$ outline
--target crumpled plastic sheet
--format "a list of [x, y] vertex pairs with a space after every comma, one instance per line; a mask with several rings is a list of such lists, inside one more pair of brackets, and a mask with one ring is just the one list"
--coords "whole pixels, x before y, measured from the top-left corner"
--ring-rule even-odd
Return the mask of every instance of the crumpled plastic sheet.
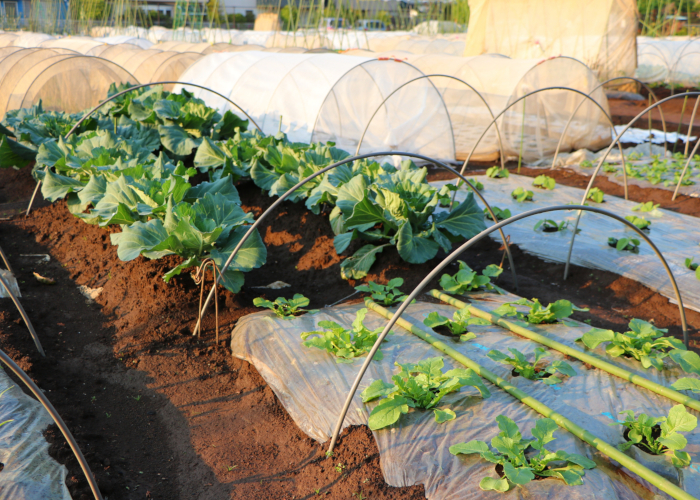
[[[662, 131], [654, 129], [646, 129], [631, 127], [622, 134], [621, 142], [626, 143], [632, 143], [641, 144], [651, 142], [654, 144], [662, 144], [666, 142], [673, 144], [679, 140], [684, 143], [689, 140], [693, 141], [697, 139], [695, 135], [689, 139], [687, 135], [668, 131], [665, 133]], [[618, 135], [625, 129], [626, 125], [614, 125], [615, 134]], [[612, 137], [613, 141], [616, 138]]]
[[[16, 279], [12, 273], [8, 270], [0, 269], [0, 275], [10, 289], [10, 290], [15, 297], [21, 297], [21, 293]], [[10, 298], [4, 286], [0, 282], [0, 298]]]
[[41, 404], [23, 392], [4, 372], [0, 369], [0, 392], [7, 390], [0, 398], [0, 423], [9, 420], [13, 421], [0, 426], [0, 462], [4, 464], [4, 468], [0, 473], [0, 500], [72, 500], [64, 481], [68, 470], [48, 455], [49, 446], [42, 433], [54, 421]]
[[[391, 427], [373, 432], [379, 449], [381, 466], [386, 482], [393, 486], [424, 485], [429, 500], [486, 499], [637, 499], [668, 498], [665, 494], [563, 429], [558, 429], [547, 449], [581, 454], [596, 461], [597, 468], [586, 471], [583, 486], [569, 487], [557, 480], [535, 481], [504, 494], [481, 491], [478, 485], [484, 476], [497, 477], [493, 465], [474, 455], [452, 456], [448, 450], [451, 445], [476, 439], [488, 442], [499, 432], [494, 418], [502, 414], [514, 419], [526, 439], [540, 415], [496, 387], [485, 381], [493, 396], [483, 400], [474, 388], [467, 387], [444, 398], [439, 407], [450, 407], [458, 416], [452, 421], [437, 425], [432, 411], [412, 410]], [[231, 344], [233, 355], [253, 364], [273, 390], [297, 425], [311, 438], [323, 443], [329, 439], [349, 389], [365, 359], [361, 357], [350, 364], [336, 363], [333, 356], [322, 350], [302, 346], [301, 332], [319, 330], [319, 321], [330, 320], [349, 327], [362, 303], [322, 309], [319, 313], [288, 320], [278, 318], [266, 311], [241, 318], [233, 331]], [[624, 442], [622, 426], [610, 426], [624, 409], [656, 416], [666, 415], [675, 403], [597, 369], [586, 369], [578, 360], [566, 359], [579, 374], [553, 387], [512, 375], [510, 366], [494, 362], [485, 355], [493, 347], [505, 352], [511, 346], [531, 357], [539, 345], [494, 325], [471, 326], [478, 339], [462, 342], [436, 334], [439, 339], [614, 446]], [[414, 362], [436, 356], [444, 357], [445, 370], [464, 367], [405, 330], [396, 326], [381, 348], [384, 358], [371, 364], [350, 407], [344, 426], [366, 424], [370, 410], [376, 403], [362, 404], [360, 394], [373, 380], [381, 378], [387, 381], [398, 371], [394, 363]], [[687, 492], [700, 492], [700, 432], [695, 431], [686, 435], [693, 463], [682, 471], [678, 482]], [[533, 325], [532, 329], [568, 345], [591, 328], [587, 325], [573, 326], [569, 325]], [[450, 305], [416, 302], [401, 317], [417, 325], [433, 310], [451, 318], [456, 309]], [[617, 358], [614, 363], [668, 386], [682, 374], [672, 366], [662, 372], [646, 371], [636, 362]], [[483, 293], [470, 296], [478, 307], [489, 311], [517, 296]], [[668, 474], [678, 474], [667, 459], [641, 454], [638, 459], [647, 466], [660, 468]], [[369, 310], [364, 325], [371, 329], [385, 326], [388, 320]], [[562, 360], [565, 356], [551, 350], [549, 360]], [[595, 351], [605, 357], [603, 346]]]
[[[676, 303], [676, 297], [669, 277], [652, 248], [639, 237], [637, 233], [612, 218], [590, 212], [584, 212], [579, 223], [580, 232], [575, 239], [571, 262], [582, 267], [612, 272], [639, 282]], [[693, 272], [685, 267], [685, 258], [695, 257], [696, 262], [700, 262], [700, 226], [696, 217], [661, 209], [648, 213], [632, 210], [638, 203], [605, 194], [604, 203], [599, 204], [588, 200], [589, 205], [604, 209], [623, 217], [630, 215], [642, 216], [652, 223], [647, 235], [659, 249], [668, 263], [678, 284], [685, 307], [700, 311], [700, 283]], [[550, 261], [562, 263], [566, 261], [574, 223], [577, 215], [576, 211], [557, 211], [527, 218], [504, 227], [503, 231], [512, 243], [529, 253]], [[532, 186], [533, 178], [511, 174], [509, 178], [495, 179], [484, 176], [474, 177], [484, 185], [483, 195], [491, 206], [507, 209], [514, 215], [537, 208], [570, 203], [580, 204], [584, 190], [559, 184], [551, 191]], [[639, 254], [617, 250], [608, 245], [608, 237], [623, 238], [636, 238], [640, 240]], [[559, 222], [569, 220], [569, 228], [563, 231], [548, 233], [533, 230], [535, 225], [540, 219], [550, 219]], [[512, 198], [511, 193], [517, 187], [532, 190], [534, 201], [518, 202]], [[456, 200], [463, 200], [467, 193], [463, 187], [457, 193]], [[494, 231], [490, 236], [497, 241], [501, 241], [499, 233]], [[434, 187], [440, 187], [448, 181], [431, 182]], [[487, 225], [493, 225], [492, 221], [486, 219]], [[515, 266], [517, 272], [518, 264], [516, 259]]]
[[[558, 155], [555, 168], [567, 168], [585, 176], [590, 177], [594, 171], [600, 158], [604, 154], [605, 150], [593, 153], [585, 148], [571, 153], [562, 153]], [[663, 147], [647, 143], [624, 149], [625, 159], [635, 165], [643, 165], [653, 163], [652, 154], [662, 159], [672, 160], [672, 148], [667, 148], [665, 152]], [[659, 182], [655, 184], [645, 179], [627, 176], [628, 185], [635, 185], [645, 188], [653, 188], [674, 191], [678, 181], [674, 178], [675, 172], [681, 173], [686, 160], [680, 160], [680, 168], [671, 170], [663, 175]], [[697, 161], [692, 160], [686, 173], [695, 184], [679, 187], [679, 194], [696, 197], [700, 196], [700, 172]], [[610, 172], [600, 171], [598, 176], [605, 176], [610, 181], [619, 185], [624, 186], [624, 176], [620, 166], [621, 158], [618, 148], [614, 148], [606, 159], [607, 163], [617, 165], [617, 172]], [[547, 162], [543, 161], [532, 165], [537, 166], [551, 166], [551, 160]], [[641, 155], [640, 160], [629, 160], [629, 156], [633, 153]], [[582, 161], [588, 161], [592, 163], [592, 167], [581, 167]]]

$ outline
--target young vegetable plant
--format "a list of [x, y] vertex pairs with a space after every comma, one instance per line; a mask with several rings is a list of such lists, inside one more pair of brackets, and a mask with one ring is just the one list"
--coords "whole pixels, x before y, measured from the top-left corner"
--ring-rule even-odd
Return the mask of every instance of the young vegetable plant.
[[466, 341], [477, 337], [475, 334], [468, 331], [468, 326], [473, 325], [489, 325], [488, 321], [478, 318], [472, 317], [468, 309], [464, 308], [455, 312], [452, 319], [445, 317], [436, 312], [430, 312], [423, 322], [429, 328], [438, 330], [442, 327], [446, 329], [454, 336], [459, 336], [461, 341]]
[[462, 294], [482, 288], [489, 290], [495, 289], [502, 294], [502, 289], [491, 283], [491, 278], [496, 278], [502, 273], [503, 269], [493, 264], [488, 265], [483, 271], [481, 275], [474, 271], [463, 261], [458, 261], [459, 265], [459, 270], [453, 277], [447, 274], [443, 274], [440, 280], [440, 285], [445, 292], [455, 294]]
[[517, 187], [511, 194], [512, 198], [519, 202], [529, 201], [533, 201], [533, 192], [529, 190], [525, 190], [525, 189], [521, 187]]
[[600, 189], [596, 187], [595, 187], [590, 190], [588, 194], [587, 199], [591, 200], [596, 203], [603, 203], [604, 201], [604, 192]]
[[505, 168], [501, 168], [497, 166], [493, 166], [486, 170], [486, 175], [491, 178], [509, 178], [509, 171]]
[[577, 374], [573, 367], [564, 361], [557, 360], [548, 365], [539, 362], [545, 357], [551, 355], [543, 348], [535, 348], [535, 358], [533, 363], [529, 363], [524, 354], [513, 348], [508, 348], [513, 356], [512, 358], [497, 350], [491, 350], [486, 354], [491, 360], [504, 364], [509, 364], [513, 366], [516, 373], [530, 380], [537, 381], [541, 381], [548, 385], [554, 385], [563, 381], [555, 375], [558, 373], [571, 377]]
[[267, 308], [271, 309], [279, 318], [288, 319], [298, 316], [304, 313], [312, 314], [319, 311], [302, 309], [310, 304], [310, 300], [301, 294], [295, 294], [292, 299], [286, 299], [282, 297], [279, 297], [273, 302], [260, 297], [254, 299], [253, 303], [256, 307]]
[[[492, 208], [493, 212], [496, 217], [497, 221], [504, 220], [512, 216], [510, 209], [502, 209], [493, 205]], [[487, 209], [484, 209], [484, 214], [487, 219], [492, 220], [493, 219], [490, 213]]]
[[638, 217], [634, 215], [630, 215], [625, 217], [626, 220], [630, 222], [638, 228], [644, 230], [648, 230], [652, 223], [645, 218], [643, 217]]
[[536, 177], [533, 182], [533, 185], [542, 189], [551, 190], [555, 189], [556, 182], [554, 178], [548, 176], [543, 174]]
[[629, 324], [630, 331], [620, 333], [609, 330], [594, 328], [589, 331], [579, 339], [588, 349], [595, 349], [599, 344], [607, 342], [606, 353], [611, 356], [616, 357], [622, 356], [631, 357], [641, 362], [645, 370], [651, 366], [659, 370], [664, 368], [663, 358], [669, 357], [675, 362], [687, 373], [693, 373], [700, 374], [700, 356], [692, 351], [688, 351], [682, 341], [676, 338], [663, 336], [668, 330], [658, 328], [648, 322], [638, 319], [632, 319]]
[[647, 201], [649, 202], [641, 203], [632, 208], [633, 211], [648, 212], [653, 212], [661, 205], [657, 204], [654, 204], [653, 201]]
[[637, 254], [639, 251], [640, 240], [633, 238], [622, 238], [618, 239], [613, 237], [608, 237], [608, 246], [615, 248], [618, 251], [625, 251]]
[[[530, 300], [523, 298], [517, 301], [505, 303], [493, 311], [494, 313], [503, 316], [515, 316], [517, 319], [524, 320], [532, 324], [544, 324], [555, 323], [559, 320], [567, 318], [572, 315], [574, 311], [587, 312], [589, 308], [579, 308], [567, 300], [560, 299], [543, 307], [537, 298]], [[520, 313], [513, 305], [519, 305], [528, 306], [531, 310], [526, 314]]]
[[696, 263], [693, 262], [694, 258], [686, 258], [685, 261], [685, 267], [691, 270], [691, 271], [695, 271], [696, 278], [700, 281], [700, 266]]
[[[534, 439], [525, 440], [514, 421], [502, 414], [495, 418], [501, 432], [491, 440], [491, 446], [496, 450], [492, 452], [485, 442], [477, 440], [453, 445], [448, 449], [453, 455], [478, 453], [482, 458], [503, 468], [503, 478], [484, 477], [480, 483], [480, 488], [486, 491], [491, 490], [505, 492], [517, 485], [524, 485], [535, 479], [535, 476], [557, 478], [572, 486], [583, 484], [584, 469], [593, 469], [596, 465], [594, 461], [577, 454], [571, 454], [561, 450], [552, 453], [544, 447], [554, 440], [553, 434], [559, 428], [552, 419], [547, 418], [539, 419], [531, 432]], [[531, 457], [526, 456], [525, 452], [530, 446], [539, 452]]]
[[684, 406], [680, 404], [671, 408], [667, 417], [654, 418], [642, 413], [637, 418], [632, 410], [619, 412], [627, 417], [624, 422], [617, 422], [609, 425], [622, 425], [628, 429], [626, 442], [617, 446], [620, 450], [625, 451], [634, 445], [654, 455], [664, 454], [670, 457], [674, 467], [687, 467], [691, 461], [691, 457], [687, 452], [681, 451], [687, 444], [687, 439], [679, 433], [692, 431], [697, 425], [697, 417], [687, 412]]
[[[346, 329], [333, 321], [320, 321], [318, 325], [326, 330], [305, 332], [301, 334], [304, 347], [314, 347], [325, 350], [336, 357], [336, 363], [352, 363], [354, 359], [368, 353], [372, 348], [383, 328], [382, 326], [374, 330], [368, 329], [362, 324], [369, 309], [363, 308], [358, 311], [351, 329]], [[374, 361], [383, 359], [383, 353], [379, 349], [374, 356]]]
[[371, 293], [371, 298], [375, 301], [385, 306], [390, 306], [403, 301], [406, 297], [406, 295], [398, 289], [403, 285], [404, 280], [401, 278], [394, 278], [387, 283], [387, 285], [382, 285], [371, 281], [366, 285], [356, 286], [354, 290]]
[[477, 389], [483, 398], [488, 398], [491, 394], [478, 375], [470, 369], [453, 369], [443, 373], [444, 361], [440, 356], [420, 361], [416, 364], [408, 363], [404, 364], [394, 363], [402, 370], [392, 377], [393, 384], [387, 383], [380, 379], [373, 382], [362, 392], [361, 396], [364, 403], [383, 397], [384, 398], [370, 413], [368, 424], [371, 430], [378, 430], [396, 423], [402, 415], [408, 413], [409, 408], [433, 409], [437, 424], [457, 418], [452, 410], [435, 408], [445, 395], [459, 391], [463, 386], [471, 386]]
[[544, 232], [558, 232], [566, 230], [568, 227], [568, 221], [563, 221], [559, 223], [553, 220], [549, 219], [542, 219], [536, 223], [533, 230], [537, 231], [541, 229]]
[[689, 390], [696, 394], [700, 394], [700, 380], [693, 378], [684, 377], [679, 379], [670, 386], [677, 390]]

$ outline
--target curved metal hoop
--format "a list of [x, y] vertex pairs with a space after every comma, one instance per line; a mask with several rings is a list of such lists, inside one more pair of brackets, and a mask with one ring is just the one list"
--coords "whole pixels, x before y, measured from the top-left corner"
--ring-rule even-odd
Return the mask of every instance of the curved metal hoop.
[[9, 271], [14, 274], [9, 262], [1, 247], [0, 246], [0, 257], [4, 263], [8, 271]]
[[[667, 97], [648, 107], [630, 121], [606, 150], [604, 154], [600, 159], [595, 171], [594, 172], [585, 191], [581, 204], [584, 204], [588, 194], [592, 186], [594, 179], [601, 167], [603, 163], [616, 143], [619, 145], [619, 140], [626, 131], [641, 117], [648, 112], [664, 103], [673, 99], [688, 96], [700, 96], [700, 92], [687, 92]], [[563, 279], [567, 280], [576, 233], [582, 213], [583, 212], [579, 211], [575, 222], [571, 240], [566, 261]], [[623, 171], [627, 170], [623, 166]]]
[[[364, 138], [372, 121], [379, 110], [386, 103], [388, 99], [401, 89], [411, 83], [426, 78], [441, 77], [451, 79], [463, 83], [477, 95], [486, 107], [493, 120], [495, 115], [485, 99], [480, 92], [467, 82], [459, 78], [450, 75], [442, 74], [431, 74], [429, 75], [423, 75], [405, 82], [391, 92], [382, 102], [377, 108], [370, 118], [360, 138], [355, 154], [358, 155]], [[501, 156], [501, 167], [505, 169], [505, 153], [499, 127], [496, 123], [495, 126], [498, 137]], [[456, 154], [456, 145], [454, 135], [454, 127], [451, 125], [453, 136], [453, 140]], [[443, 105], [444, 103], [449, 119], [449, 112], [443, 98]]]
[[17, 298], [12, 292], [6, 280], [0, 274], [0, 283], [16, 307], [29, 330], [36, 347], [41, 355], [45, 357], [46, 355], [38, 336], [26, 312]]
[[[579, 90], [568, 87], [558, 86], [548, 87], [535, 90], [520, 97], [504, 108], [492, 121], [485, 129], [462, 166], [460, 171], [460, 175], [463, 175], [466, 168], [471, 157], [481, 141], [484, 137], [492, 125], [494, 125], [501, 116], [513, 106], [520, 101], [530, 96], [544, 91], [555, 90], [564, 90], [573, 92], [579, 94], [594, 103], [608, 119], [613, 127], [613, 122], [611, 118], [601, 105], [590, 96]], [[623, 153], [620, 145], [621, 154]], [[459, 182], [456, 184], [459, 186]]]
[[[480, 192], [463, 176], [454, 169], [443, 163], [423, 155], [412, 153], [391, 151], [371, 153], [349, 157], [341, 161], [328, 166], [316, 172], [302, 180], [277, 199], [269, 208], [265, 210], [251, 226], [237, 245], [220, 270], [220, 275], [224, 274], [235, 257], [247, 240], [266, 218], [271, 213], [287, 198], [302, 186], [320, 175], [337, 167], [354, 161], [377, 156], [403, 156], [420, 159], [437, 165], [453, 173], [466, 183], [485, 205], [494, 221], [497, 220], [489, 204]], [[516, 291], [518, 287], [517, 276], [509, 244], [504, 233], [499, 229], [500, 234], [508, 257]], [[203, 306], [200, 318], [204, 316], [219, 282], [216, 275], [214, 283]], [[201, 322], [199, 319], [193, 331], [193, 335], [197, 334], [201, 326]]]
[[[618, 80], [631, 80], [636, 82], [645, 87], [656, 103], [658, 99], [652, 89], [648, 85], [637, 78], [624, 76], [609, 79], [601, 83], [592, 90], [588, 95], [590, 95], [594, 92], [608, 83]], [[585, 101], [586, 100], [581, 100], [581, 101], [568, 120], [560, 137], [552, 163], [551, 169], [554, 169], [564, 135], [565, 135], [571, 122], [578, 111]], [[628, 185], [624, 157], [621, 146], [620, 147], [623, 168], [624, 186], [624, 193], [625, 199], [628, 199]], [[664, 134], [664, 139], [666, 139], [667, 132], [666, 123], [663, 116], [662, 108], [659, 108]], [[664, 142], [664, 152], [666, 152], [666, 140]]]
[[493, 225], [472, 238], [450, 254], [429, 273], [403, 301], [376, 341], [366, 358], [349, 392], [342, 410], [335, 427], [327, 455], [331, 454], [339, 436], [341, 428], [354, 396], [364, 375], [383, 340], [399, 318], [411, 303], [436, 276], [446, 267], [472, 246], [493, 232], [512, 223], [531, 216], [554, 211], [568, 211], [575, 209], [589, 211], [605, 215], [618, 221], [636, 231], [652, 248], [661, 261], [673, 284], [678, 302], [685, 341], [687, 346], [687, 336], [686, 319], [681, 297], [674, 276], [662, 254], [650, 239], [641, 230], [625, 219], [611, 212], [596, 207], [584, 206], [559, 205], [531, 210], [512, 217]]
[[[177, 81], [161, 81], [137, 85], [119, 92], [109, 97], [94, 107], [83, 116], [69, 131], [64, 137], [68, 139], [83, 122], [103, 106], [120, 96], [137, 89], [150, 86], [169, 84], [176, 84], [194, 86], [206, 90], [215, 94], [224, 99], [241, 111], [255, 126], [262, 134], [262, 130], [249, 114], [237, 104], [222, 94], [199, 84], [179, 82]], [[29, 215], [35, 198], [41, 185], [41, 181], [38, 181], [25, 214]]]
[[[672, 201], [676, 199], [679, 190], [682, 184], [683, 178], [684, 177], [692, 159], [696, 153], [700, 144], [700, 140], [698, 140], [691, 153], [688, 157], [686, 161], [685, 165], [682, 171], [672, 197]], [[700, 102], [700, 99], [696, 99], [696, 109], [697, 107], [697, 103]]]
[[65, 423], [56, 410], [41, 390], [31, 379], [4, 351], [0, 350], [0, 360], [8, 366], [12, 371], [31, 391], [47, 411], [61, 431], [76, 457], [93, 493], [94, 497], [98, 500], [103, 500], [95, 479], [77, 443]]

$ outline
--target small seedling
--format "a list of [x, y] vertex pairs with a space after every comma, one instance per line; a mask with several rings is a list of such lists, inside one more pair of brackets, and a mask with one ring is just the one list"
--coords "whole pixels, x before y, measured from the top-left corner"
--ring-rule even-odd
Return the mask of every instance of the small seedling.
[[641, 203], [632, 208], [633, 211], [648, 212], [653, 212], [660, 206], [659, 204], [655, 204], [651, 201], [647, 201], [649, 202]]
[[523, 187], [519, 187], [513, 190], [511, 194], [512, 198], [519, 202], [529, 201], [533, 201], [533, 192], [529, 190], [525, 190]]
[[138, 396], [132, 397], [132, 398], [137, 401], [140, 401], [142, 396], [140, 395], [136, 395]]
[[[491, 208], [498, 221], [504, 220], [510, 218], [512, 215], [510, 209], [501, 209], [493, 205]], [[490, 220], [493, 220], [489, 211], [485, 208], [483, 211], [486, 218]]]
[[630, 330], [624, 333], [615, 332], [611, 330], [593, 328], [579, 339], [588, 349], [595, 349], [599, 344], [607, 342], [606, 353], [611, 356], [616, 357], [622, 356], [631, 357], [641, 362], [642, 366], [646, 369], [652, 366], [661, 371], [664, 366], [663, 359], [668, 357], [675, 362], [687, 373], [693, 373], [700, 374], [700, 357], [697, 353], [687, 350], [682, 341], [673, 337], [663, 337], [667, 330], [658, 328], [648, 322], [638, 319], [632, 319], [629, 323]]
[[453, 277], [447, 274], [443, 274], [440, 280], [440, 285], [445, 292], [455, 294], [462, 294], [482, 288], [489, 290], [495, 289], [500, 293], [504, 292], [490, 281], [492, 278], [496, 278], [502, 273], [503, 269], [497, 265], [491, 264], [484, 269], [481, 275], [474, 271], [463, 261], [458, 261], [459, 265], [459, 270]]
[[387, 283], [387, 285], [382, 285], [371, 281], [366, 285], [356, 286], [354, 290], [371, 293], [371, 299], [385, 306], [390, 306], [403, 301], [406, 297], [406, 295], [398, 289], [403, 285], [404, 280], [401, 278], [394, 278]]
[[583, 160], [580, 164], [581, 167], [584, 168], [591, 168], [593, 167], [593, 163], [589, 160]]
[[361, 491], [360, 492], [356, 492], [351, 495], [355, 496], [358, 500], [366, 500], [367, 497], [364, 496]]
[[[503, 467], [504, 478], [483, 477], [479, 486], [484, 491], [493, 490], [505, 493], [516, 485], [524, 485], [535, 479], [535, 476], [546, 477], [554, 477], [562, 480], [568, 485], [583, 485], [584, 469], [593, 469], [596, 464], [592, 460], [577, 454], [571, 454], [561, 450], [552, 453], [544, 446], [554, 440], [553, 434], [558, 428], [557, 424], [549, 418], [539, 419], [531, 432], [535, 439], [525, 440], [514, 421], [502, 414], [495, 418], [501, 432], [491, 440], [491, 446], [497, 451], [491, 451], [485, 442], [476, 440], [450, 446], [449, 451], [453, 455], [478, 453], [485, 460]], [[531, 447], [539, 453], [529, 457], [524, 452]], [[558, 468], [549, 466], [558, 462]]]
[[686, 258], [685, 261], [685, 267], [695, 272], [696, 279], [700, 280], [700, 266], [696, 263], [693, 262], [694, 258]]
[[632, 410], [619, 412], [626, 417], [624, 422], [616, 422], [609, 425], [622, 425], [628, 429], [627, 442], [618, 445], [619, 450], [624, 451], [635, 445], [652, 454], [657, 455], [665, 454], [669, 456], [674, 466], [679, 468], [688, 466], [691, 461], [691, 457], [687, 452], [681, 451], [687, 444], [687, 439], [679, 432], [689, 432], [697, 427], [697, 417], [687, 412], [684, 406], [680, 404], [671, 408], [667, 417], [654, 418], [642, 413], [637, 418]]
[[312, 314], [318, 312], [318, 310], [305, 310], [303, 308], [309, 305], [310, 301], [309, 299], [300, 294], [295, 294], [292, 299], [286, 299], [282, 297], [279, 297], [273, 302], [260, 297], [254, 299], [253, 303], [256, 307], [267, 308], [271, 309], [279, 318], [290, 319], [301, 314], [306, 313]]
[[600, 189], [596, 187], [595, 187], [590, 190], [588, 194], [587, 199], [591, 200], [596, 203], [603, 203], [604, 201], [604, 192]]
[[635, 226], [640, 229], [644, 230], [648, 230], [652, 224], [646, 218], [642, 217], [638, 217], [634, 215], [625, 216], [625, 220], [629, 221]]
[[535, 224], [534, 229], [536, 231], [541, 229], [544, 232], [558, 232], [566, 230], [568, 227], [568, 221], [563, 221], [559, 223], [553, 220], [549, 219], [542, 219]]
[[[587, 312], [589, 308], [579, 308], [569, 301], [562, 299], [558, 300], [543, 307], [537, 298], [530, 300], [523, 298], [513, 302], [508, 302], [495, 309], [493, 313], [503, 316], [513, 316], [520, 320], [524, 320], [532, 324], [545, 324], [554, 323], [559, 320], [567, 318], [572, 315], [574, 311]], [[526, 314], [520, 313], [513, 305], [521, 305], [528, 306], [531, 310]]]
[[[337, 323], [330, 321], [320, 321], [318, 325], [327, 330], [306, 332], [300, 334], [305, 347], [315, 347], [326, 351], [334, 355], [337, 363], [352, 363], [356, 357], [362, 356], [371, 350], [379, 335], [383, 330], [383, 326], [371, 331], [364, 326], [363, 321], [369, 309], [363, 308], [358, 311], [355, 319], [352, 324], [352, 329], [346, 329]], [[373, 360], [379, 360], [384, 359], [381, 350], [377, 350]]]
[[509, 172], [507, 169], [498, 167], [499, 166], [494, 166], [486, 169], [486, 175], [491, 178], [505, 178], [509, 177]]
[[233, 471], [236, 467], [237, 469], [237, 465], [230, 465], [232, 466], [227, 466], [227, 468], [228, 472]]
[[368, 423], [371, 430], [377, 430], [391, 425], [398, 421], [402, 414], [408, 413], [409, 408], [434, 409], [435, 422], [440, 423], [455, 419], [456, 415], [452, 410], [435, 408], [445, 395], [458, 391], [465, 386], [475, 387], [484, 399], [489, 397], [490, 393], [478, 375], [470, 369], [454, 369], [443, 373], [444, 362], [440, 356], [421, 361], [416, 364], [408, 363], [404, 364], [394, 363], [402, 370], [392, 377], [393, 384], [387, 383], [380, 379], [374, 381], [361, 393], [362, 401], [365, 403], [381, 397], [385, 398], [370, 412]]
[[338, 463], [338, 464], [334, 466], [334, 468], [338, 473], [342, 473], [343, 471], [346, 467], [343, 463]]
[[608, 237], [608, 246], [615, 248], [619, 251], [625, 251], [637, 254], [639, 253], [640, 240], [633, 238], [622, 238], [618, 239], [613, 237]]
[[516, 373], [530, 380], [537, 381], [541, 381], [548, 385], [554, 385], [563, 381], [562, 379], [556, 376], [557, 373], [571, 377], [577, 374], [573, 367], [564, 361], [557, 360], [548, 365], [539, 362], [545, 357], [551, 355], [543, 348], [535, 348], [535, 358], [533, 363], [529, 363], [523, 353], [513, 348], [508, 348], [513, 356], [512, 358], [497, 350], [491, 350], [486, 354], [491, 360], [504, 364], [509, 364], [513, 366]]
[[468, 326], [473, 325], [487, 325], [491, 323], [480, 318], [472, 317], [467, 307], [455, 312], [452, 320], [443, 316], [436, 312], [431, 312], [423, 322], [427, 327], [434, 329], [441, 327], [447, 328], [452, 335], [459, 336], [461, 341], [466, 341], [477, 337], [475, 334], [468, 331]]
[[555, 179], [543, 174], [536, 177], [533, 182], [533, 186], [548, 190], [554, 190], [556, 183]]

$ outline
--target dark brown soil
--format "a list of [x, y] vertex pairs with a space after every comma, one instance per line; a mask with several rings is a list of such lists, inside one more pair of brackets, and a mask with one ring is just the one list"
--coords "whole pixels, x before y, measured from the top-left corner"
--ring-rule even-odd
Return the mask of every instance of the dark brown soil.
[[[199, 290], [186, 273], [165, 284], [161, 278], [164, 271], [177, 263], [177, 259], [119, 261], [106, 230], [88, 225], [71, 216], [62, 202], [34, 210], [30, 216], [0, 222], [0, 246], [5, 250], [20, 282], [23, 303], [48, 354], [44, 359], [37, 353], [22, 322], [9, 301], [0, 301], [0, 347], [24, 368], [49, 397], [78, 440], [104, 492], [111, 499], [268, 499], [315, 498], [317, 489], [329, 498], [423, 499], [423, 487], [391, 488], [383, 482], [376, 445], [367, 427], [355, 427], [345, 431], [333, 458], [323, 456], [328, 444], [318, 445], [298, 429], [254, 367], [231, 356], [227, 346], [232, 328], [240, 317], [256, 311], [252, 299], [263, 294], [269, 299], [303, 292], [315, 309], [352, 295], [354, 283], [341, 280], [338, 266], [344, 257], [335, 254], [328, 218], [308, 213], [301, 204], [287, 204], [260, 229], [268, 248], [267, 265], [246, 275], [246, 285], [238, 295], [219, 290], [221, 335], [219, 345], [214, 344], [214, 314], [207, 315], [201, 340], [190, 335], [196, 321]], [[574, 316], [602, 328], [624, 329], [631, 317], [643, 318], [680, 336], [678, 308], [639, 283], [608, 273], [574, 267], [569, 280], [562, 281], [563, 266], [542, 261], [513, 248], [520, 284], [519, 294], [550, 302], [564, 297], [592, 311]], [[404, 291], [413, 289], [438, 261], [422, 265], [405, 264], [392, 247], [381, 253], [368, 279], [384, 283], [398, 276], [405, 278]], [[75, 499], [89, 498], [89, 489], [62, 438], [52, 428], [46, 433], [54, 456], [68, 465], [68, 484]], [[503, 259], [500, 244], [486, 240], [461, 258], [477, 270]], [[259, 215], [272, 201], [249, 182], [238, 186], [245, 208]], [[11, 191], [33, 183], [25, 172], [10, 175], [0, 170], [0, 183]], [[698, 347], [700, 315], [688, 310], [692, 346]], [[88, 303], [75, 285], [103, 288], [95, 303]], [[253, 288], [277, 281], [289, 282], [290, 288], [263, 291]], [[58, 282], [53, 286], [39, 284], [31, 274], [35, 271]], [[499, 285], [515, 292], [508, 270], [500, 278]], [[21, 255], [50, 253], [49, 263]]]

